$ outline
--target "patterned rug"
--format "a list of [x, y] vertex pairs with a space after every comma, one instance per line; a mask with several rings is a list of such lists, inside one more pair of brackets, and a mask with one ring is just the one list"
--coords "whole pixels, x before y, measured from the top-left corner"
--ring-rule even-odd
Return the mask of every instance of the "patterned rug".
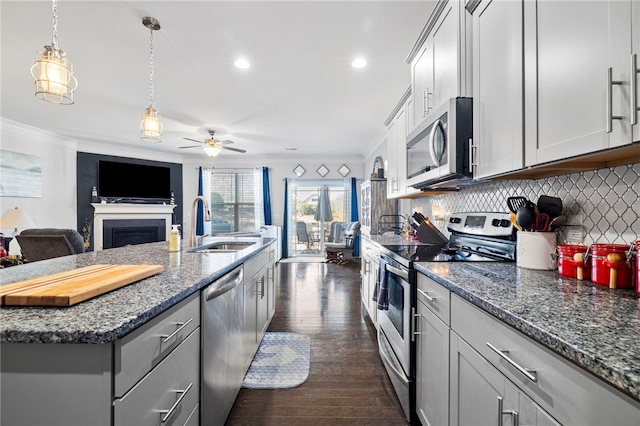
[[266, 332], [245, 377], [243, 384], [244, 388], [262, 389], [289, 388], [297, 386], [305, 382], [309, 376], [310, 360], [310, 338], [296, 333], [276, 332]]

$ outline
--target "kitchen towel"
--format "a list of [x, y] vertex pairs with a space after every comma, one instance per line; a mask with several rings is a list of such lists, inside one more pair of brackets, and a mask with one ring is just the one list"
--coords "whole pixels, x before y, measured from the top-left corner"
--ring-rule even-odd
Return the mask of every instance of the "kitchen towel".
[[310, 362], [310, 339], [306, 336], [297, 333], [277, 332], [266, 332], [250, 366], [245, 376], [242, 388], [261, 389], [288, 388], [297, 386], [305, 382], [309, 376]]
[[377, 310], [388, 310], [388, 287], [386, 269], [386, 263], [383, 259], [379, 259], [378, 276], [376, 284], [376, 291], [374, 291], [374, 301], [377, 301]]

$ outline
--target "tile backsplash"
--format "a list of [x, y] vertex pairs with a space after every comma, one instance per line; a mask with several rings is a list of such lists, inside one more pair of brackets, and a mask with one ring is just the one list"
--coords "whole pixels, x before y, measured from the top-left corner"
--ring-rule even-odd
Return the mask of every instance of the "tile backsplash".
[[500, 180], [483, 182], [461, 188], [458, 192], [410, 200], [410, 212], [420, 209], [447, 235], [446, 220], [432, 220], [432, 205], [439, 205], [445, 219], [453, 212], [484, 211], [509, 212], [505, 199], [511, 196], [523, 196], [535, 202], [541, 194], [562, 198], [564, 214], [570, 217], [572, 225], [560, 227], [558, 243], [576, 243], [581, 241], [587, 245], [595, 243], [630, 244], [640, 237], [640, 163], [534, 180]]

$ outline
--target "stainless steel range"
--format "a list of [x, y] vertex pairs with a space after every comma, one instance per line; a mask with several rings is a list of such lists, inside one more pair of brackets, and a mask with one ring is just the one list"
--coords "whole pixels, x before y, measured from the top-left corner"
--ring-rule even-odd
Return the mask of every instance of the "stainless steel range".
[[447, 243], [443, 243], [441, 239], [434, 243], [414, 243], [382, 245], [380, 260], [381, 280], [384, 294], [378, 294], [378, 333], [379, 353], [405, 413], [407, 420], [411, 421], [415, 408], [415, 343], [412, 329], [417, 300], [416, 289], [416, 273], [413, 267], [414, 262], [480, 262], [515, 261], [516, 234], [508, 213], [484, 212], [452, 213], [447, 226], [452, 235]]

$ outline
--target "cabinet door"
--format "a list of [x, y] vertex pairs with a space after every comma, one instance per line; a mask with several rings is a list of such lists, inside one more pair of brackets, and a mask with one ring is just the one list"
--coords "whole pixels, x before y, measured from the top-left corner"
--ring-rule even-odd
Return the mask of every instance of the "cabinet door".
[[[560, 426], [556, 420], [511, 382], [506, 380], [505, 385], [506, 401], [510, 404], [507, 407], [503, 402], [503, 421], [505, 421], [507, 416], [513, 417], [516, 412], [518, 416], [518, 425], [553, 426]], [[514, 420], [512, 424], [517, 424]]]
[[632, 13], [632, 62], [634, 70], [630, 69], [632, 79], [634, 84], [630, 86], [635, 88], [635, 96], [632, 95], [631, 113], [632, 133], [633, 131], [632, 138], [633, 142], [640, 142], [640, 2], [636, 1], [631, 1]]
[[433, 93], [429, 105], [436, 109], [450, 98], [454, 98], [461, 95], [459, 90], [460, 84], [459, 51], [458, 46], [459, 32], [459, 1], [453, 0], [448, 2], [441, 14], [431, 36], [433, 48]]
[[254, 352], [257, 348], [257, 289], [255, 276], [249, 280], [245, 281], [244, 296], [244, 326], [243, 341], [245, 364], [248, 367], [253, 357]]
[[434, 314], [422, 303], [417, 304], [418, 323], [416, 341], [416, 411], [422, 425], [449, 425], [449, 327]]
[[[539, 1], [525, 2], [525, 24], [526, 126], [526, 166], [534, 165], [631, 143], [629, 93], [631, 38], [631, 0], [584, 1]], [[608, 83], [608, 68], [612, 68], [612, 81], [621, 81], [620, 85]], [[616, 120], [607, 119], [608, 115], [622, 117]], [[606, 106], [611, 97], [611, 110]]]
[[267, 266], [260, 272], [256, 278], [257, 316], [257, 333], [256, 341], [260, 342], [269, 323], [268, 310], [268, 302], [267, 291], [268, 287], [267, 276]]
[[399, 154], [397, 148], [397, 130], [398, 126], [395, 117], [387, 127], [387, 189], [386, 187], [387, 194], [387, 198], [393, 198], [397, 197], [398, 187], [398, 160]]
[[414, 123], [416, 126], [424, 120], [429, 112], [432, 108], [431, 102], [431, 98], [434, 89], [433, 84], [434, 79], [433, 74], [433, 39], [427, 38], [424, 45], [412, 62], [411, 68], [412, 76], [412, 94], [414, 113]]
[[474, 178], [482, 178], [520, 169], [524, 165], [523, 124], [523, 0], [511, 1], [484, 1], [473, 11], [473, 124], [474, 162], [476, 166], [474, 170]]
[[498, 410], [499, 406], [504, 408], [505, 380], [501, 374], [455, 333], [451, 330], [450, 335], [451, 342], [450, 355], [450, 419], [452, 425], [459, 425], [482, 426], [487, 425], [494, 426], [498, 424]]

